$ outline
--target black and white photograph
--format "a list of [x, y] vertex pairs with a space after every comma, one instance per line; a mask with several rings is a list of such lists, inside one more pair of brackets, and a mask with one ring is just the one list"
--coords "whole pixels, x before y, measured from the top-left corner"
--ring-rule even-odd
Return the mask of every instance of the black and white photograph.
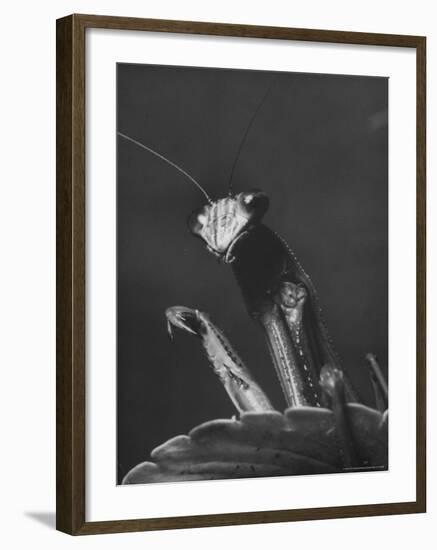
[[419, 0], [404, 10], [396, 1], [351, 3], [344, 0], [296, 2], [113, 1], [82, 0], [39, 3], [20, 0], [3, 4], [2, 55], [2, 264], [2, 473], [1, 547], [7, 549], [82, 550], [113, 549], [265, 550], [277, 545], [308, 550], [377, 550], [388, 547], [409, 550], [436, 534], [437, 500], [432, 491], [437, 445], [432, 423], [437, 413], [432, 387], [437, 354], [437, 239], [437, 195], [426, 181], [436, 181], [437, 108], [428, 108], [437, 91], [437, 43], [434, 3]]
[[117, 63], [117, 482], [129, 484], [374, 471], [388, 469], [388, 78], [376, 77]]

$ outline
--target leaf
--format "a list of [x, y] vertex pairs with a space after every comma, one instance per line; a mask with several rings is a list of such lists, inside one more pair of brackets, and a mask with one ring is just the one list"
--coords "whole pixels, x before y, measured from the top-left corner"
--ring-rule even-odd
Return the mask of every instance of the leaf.
[[[192, 429], [189, 434], [176, 436], [154, 449], [151, 454], [151, 462], [144, 462], [134, 467], [123, 479], [123, 484], [242, 478], [284, 475], [299, 475], [340, 472], [344, 471], [341, 452], [337, 442], [334, 416], [331, 410], [317, 407], [288, 408], [283, 414], [278, 412], [244, 413], [239, 420], [219, 419], [208, 421]], [[359, 467], [387, 467], [387, 432], [388, 414], [354, 403], [346, 405], [345, 411], [356, 450], [361, 462]]]

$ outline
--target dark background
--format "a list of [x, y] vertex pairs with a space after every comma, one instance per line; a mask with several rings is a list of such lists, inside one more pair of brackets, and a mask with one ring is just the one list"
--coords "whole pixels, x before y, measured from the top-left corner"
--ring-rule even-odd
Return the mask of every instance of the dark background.
[[[275, 82], [248, 135], [234, 174], [234, 191], [260, 188], [270, 195], [271, 205], [264, 222], [286, 239], [315, 283], [330, 333], [343, 364], [366, 403], [373, 405], [364, 356], [369, 351], [376, 353], [386, 374], [388, 351], [388, 136], [387, 124], [388, 79], [368, 77], [117, 64], [118, 130], [164, 154], [196, 178], [214, 199], [227, 194], [230, 171], [243, 134], [265, 91]], [[197, 339], [178, 331], [172, 344], [167, 335], [164, 310], [171, 305], [184, 305], [208, 312], [215, 323], [222, 328], [276, 406], [283, 409], [284, 403], [260, 329], [249, 318], [230, 267], [221, 264], [188, 232], [186, 220], [191, 211], [204, 203], [203, 196], [191, 182], [161, 160], [120, 137], [118, 141], [118, 412], [118, 481], [132, 466], [148, 458], [151, 449], [175, 435], [185, 433], [203, 421], [234, 415], [234, 409], [204, 357]]]

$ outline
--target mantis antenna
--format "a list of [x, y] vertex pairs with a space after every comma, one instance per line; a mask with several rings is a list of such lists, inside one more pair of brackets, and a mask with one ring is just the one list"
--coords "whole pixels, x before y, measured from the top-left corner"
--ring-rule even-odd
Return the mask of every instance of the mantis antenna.
[[120, 132], [116, 132], [119, 136], [135, 144], [140, 147], [159, 158], [177, 170], [190, 180], [204, 195], [210, 204], [214, 203], [205, 190], [194, 178], [178, 165], [167, 158], [163, 155], [159, 153], [151, 148], [132, 138], [127, 135]]
[[243, 147], [245, 143], [250, 130], [260, 110], [264, 104], [271, 91], [279, 77], [277, 76], [271, 83], [265, 92], [253, 114], [247, 126], [239, 145], [235, 159], [230, 173], [228, 193], [230, 196], [232, 188], [232, 183], [234, 172], [242, 151]]

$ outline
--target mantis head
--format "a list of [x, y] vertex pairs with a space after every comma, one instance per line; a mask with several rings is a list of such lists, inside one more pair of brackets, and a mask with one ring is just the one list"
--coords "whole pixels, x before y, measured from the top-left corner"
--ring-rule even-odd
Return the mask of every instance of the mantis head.
[[269, 199], [263, 191], [253, 190], [217, 200], [193, 212], [188, 219], [188, 225], [191, 232], [196, 236], [204, 241], [209, 251], [226, 263], [230, 263], [235, 259], [232, 252], [237, 242], [245, 236], [251, 228], [261, 221], [269, 205]]

